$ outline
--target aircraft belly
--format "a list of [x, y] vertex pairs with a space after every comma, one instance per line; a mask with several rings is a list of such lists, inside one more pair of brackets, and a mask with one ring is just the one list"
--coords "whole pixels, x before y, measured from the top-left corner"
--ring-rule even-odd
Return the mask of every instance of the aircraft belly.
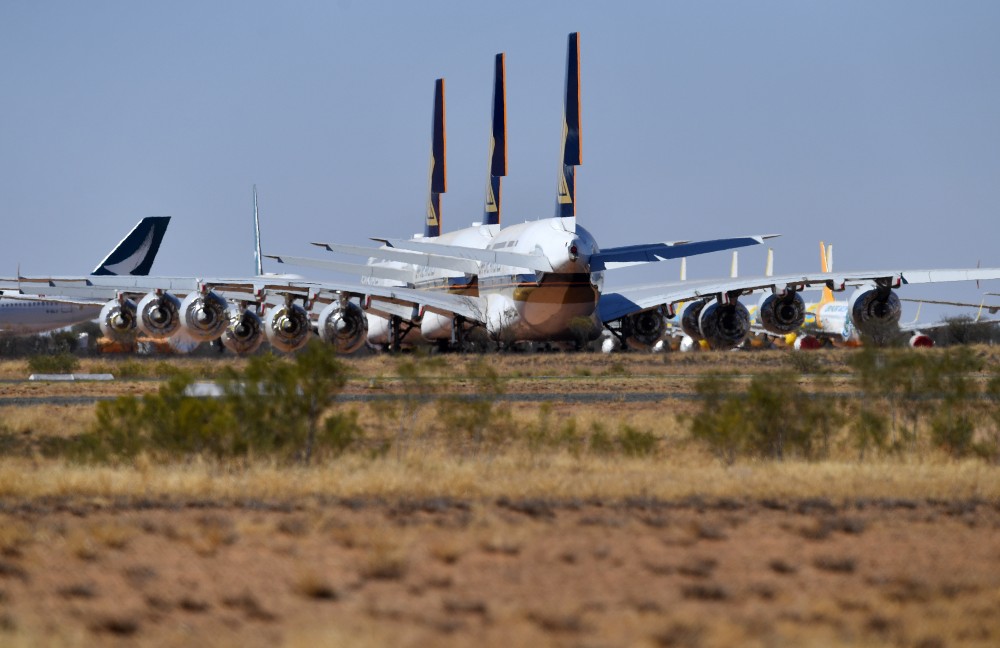
[[597, 294], [592, 285], [566, 284], [527, 286], [518, 286], [512, 292], [511, 297], [519, 313], [522, 325], [528, 328], [532, 333], [531, 337], [542, 338], [554, 338], [567, 337], [571, 320], [580, 317], [591, 317], [596, 309]]

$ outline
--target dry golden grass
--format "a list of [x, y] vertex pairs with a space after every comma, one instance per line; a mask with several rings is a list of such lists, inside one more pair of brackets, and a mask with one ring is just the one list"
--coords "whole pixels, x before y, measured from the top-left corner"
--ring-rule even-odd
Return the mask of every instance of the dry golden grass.
[[94, 419], [94, 407], [90, 405], [35, 405], [23, 407], [0, 407], [0, 431], [16, 435], [31, 435], [35, 437], [62, 437], [76, 434], [90, 426]]
[[716, 498], [782, 498], [825, 497], [840, 501], [855, 498], [920, 498], [1000, 500], [1000, 468], [977, 461], [886, 461], [867, 463], [819, 462], [739, 462], [727, 468], [711, 461], [694, 465], [648, 459], [606, 458], [555, 453], [540, 461], [524, 452], [460, 458], [444, 453], [410, 453], [403, 459], [348, 456], [319, 466], [297, 467], [262, 464], [234, 467], [201, 461], [172, 466], [84, 466], [55, 461], [8, 459], [0, 460], [0, 497], [22, 499], [51, 497], [208, 499], [230, 502], [252, 499], [281, 501], [313, 496], [407, 498], [446, 496], [460, 498], [601, 498], [649, 497], [671, 499], [698, 496]]

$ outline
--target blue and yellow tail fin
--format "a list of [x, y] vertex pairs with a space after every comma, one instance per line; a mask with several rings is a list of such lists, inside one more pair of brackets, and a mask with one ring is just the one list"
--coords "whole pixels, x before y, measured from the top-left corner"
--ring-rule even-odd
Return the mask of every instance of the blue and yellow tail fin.
[[440, 194], [446, 193], [446, 146], [444, 92], [444, 79], [437, 79], [435, 83], [434, 111], [432, 129], [432, 145], [429, 176], [429, 193], [424, 237], [436, 237], [441, 235], [441, 215]]
[[492, 121], [490, 145], [489, 179], [487, 186], [483, 222], [487, 225], [499, 225], [501, 221], [501, 178], [507, 174], [507, 131], [505, 77], [505, 54], [499, 52], [495, 58], [495, 68], [492, 107]]
[[561, 168], [558, 187], [556, 213], [558, 217], [570, 218], [576, 216], [575, 185], [575, 167], [581, 163], [580, 126], [581, 119], [580, 104], [580, 69], [579, 32], [569, 34], [567, 61]]

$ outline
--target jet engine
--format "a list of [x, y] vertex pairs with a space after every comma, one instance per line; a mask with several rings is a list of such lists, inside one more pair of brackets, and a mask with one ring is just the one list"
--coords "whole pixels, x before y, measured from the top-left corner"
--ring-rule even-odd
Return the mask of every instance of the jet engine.
[[228, 323], [221, 337], [222, 344], [231, 351], [239, 355], [249, 354], [256, 350], [263, 341], [265, 336], [262, 322], [259, 316], [251, 309], [234, 309], [229, 310], [227, 314]]
[[699, 322], [702, 311], [708, 303], [707, 299], [688, 303], [681, 314], [681, 327], [684, 333], [694, 341], [703, 340]]
[[149, 336], [155, 339], [163, 339], [174, 335], [180, 327], [180, 300], [168, 293], [149, 293], [140, 300], [137, 307], [137, 324], [140, 329]]
[[136, 331], [136, 305], [134, 301], [126, 299], [122, 300], [115, 299], [108, 302], [103, 306], [99, 316], [99, 323], [102, 333], [108, 338], [117, 342], [124, 342], [129, 341]]
[[289, 304], [272, 309], [266, 318], [267, 325], [265, 329], [268, 340], [273, 347], [284, 352], [293, 352], [303, 347], [308, 342], [311, 331], [311, 327], [308, 314], [304, 308], [295, 304]]
[[849, 301], [849, 313], [853, 326], [862, 334], [874, 338], [876, 342], [881, 343], [885, 342], [889, 336], [897, 332], [901, 313], [901, 304], [897, 295], [891, 290], [887, 288], [874, 288], [870, 289], [859, 289], [854, 292]]
[[748, 310], [738, 300], [728, 304], [713, 302], [701, 309], [699, 320], [699, 326], [702, 338], [706, 340], [712, 349], [731, 349], [741, 344], [746, 338], [750, 329], [750, 318]]
[[227, 303], [222, 297], [212, 292], [203, 293], [189, 293], [181, 303], [180, 310], [182, 323], [189, 335], [194, 339], [200, 342], [210, 341], [219, 338], [225, 329], [229, 321], [226, 315], [227, 311]]
[[912, 348], [929, 348], [934, 346], [934, 341], [930, 336], [918, 332], [911, 336], [907, 344]]
[[350, 353], [356, 351], [366, 342], [368, 334], [368, 321], [365, 313], [358, 305], [352, 302], [341, 303], [333, 302], [325, 307], [320, 314], [318, 322], [318, 331], [321, 338], [326, 342], [334, 345], [338, 353]]
[[666, 330], [667, 323], [659, 309], [640, 311], [626, 318], [624, 332], [628, 343], [647, 348], [653, 347], [661, 338]]
[[791, 292], [783, 296], [776, 294], [766, 295], [760, 300], [757, 311], [760, 324], [770, 333], [777, 335], [785, 335], [799, 329], [803, 324], [805, 317], [805, 304], [798, 292]]

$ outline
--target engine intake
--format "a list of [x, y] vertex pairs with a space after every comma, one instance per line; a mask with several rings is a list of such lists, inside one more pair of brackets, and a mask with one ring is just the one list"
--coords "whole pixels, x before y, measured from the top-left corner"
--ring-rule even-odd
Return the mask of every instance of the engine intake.
[[784, 335], [796, 331], [803, 325], [805, 317], [805, 304], [801, 296], [796, 291], [782, 296], [775, 294], [763, 297], [759, 303], [757, 312], [761, 326], [770, 333], [777, 335]]
[[225, 299], [213, 292], [208, 292], [204, 294], [196, 293], [188, 294], [182, 302], [180, 308], [183, 325], [191, 337], [200, 342], [210, 341], [219, 338], [225, 329], [229, 321], [226, 315], [227, 305]]
[[365, 342], [368, 335], [368, 320], [363, 310], [356, 303], [348, 302], [342, 305], [338, 302], [334, 302], [325, 307], [320, 314], [318, 324], [319, 335], [326, 342], [334, 345], [338, 353], [351, 353], [360, 348]]
[[701, 313], [710, 300], [702, 300], [691, 302], [686, 305], [681, 315], [681, 327], [684, 333], [694, 341], [703, 339], [700, 326], [700, 321]]
[[138, 304], [137, 309], [138, 327], [149, 336], [155, 339], [163, 339], [174, 335], [179, 329], [181, 324], [180, 317], [180, 300], [168, 293], [157, 294], [152, 292], [143, 297]]
[[133, 338], [136, 328], [136, 303], [131, 300], [120, 300], [116, 299], [108, 302], [103, 306], [99, 318], [99, 325], [102, 332], [108, 338], [117, 342], [128, 342]]
[[290, 304], [273, 309], [267, 317], [267, 325], [265, 329], [268, 340], [272, 346], [283, 352], [293, 352], [303, 347], [308, 341], [311, 330], [308, 313], [300, 305]]
[[890, 289], [873, 288], [865, 290], [860, 289], [854, 292], [849, 302], [849, 311], [851, 322], [858, 332], [873, 339], [877, 344], [884, 344], [898, 332], [898, 325], [901, 315], [901, 304], [897, 295]]
[[750, 318], [748, 310], [738, 300], [728, 304], [711, 303], [701, 310], [699, 321], [701, 337], [706, 340], [712, 349], [729, 349], [737, 347], [744, 342], [750, 330]]
[[666, 330], [667, 324], [665, 319], [659, 310], [647, 310], [633, 314], [626, 319], [626, 338], [629, 343], [648, 348], [659, 342]]
[[265, 337], [263, 323], [259, 316], [252, 309], [230, 309], [228, 313], [228, 324], [221, 337], [222, 344], [231, 351], [239, 355], [249, 354], [258, 349]]

